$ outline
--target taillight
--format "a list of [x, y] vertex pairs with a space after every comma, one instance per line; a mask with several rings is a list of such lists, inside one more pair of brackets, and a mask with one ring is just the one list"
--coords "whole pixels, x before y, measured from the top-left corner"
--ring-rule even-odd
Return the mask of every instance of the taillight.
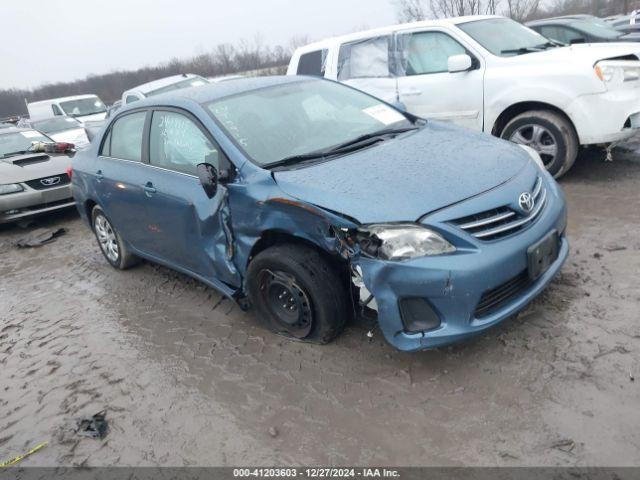
[[73, 171], [72, 167], [68, 167], [66, 170], [66, 172], [70, 180], [72, 179]]

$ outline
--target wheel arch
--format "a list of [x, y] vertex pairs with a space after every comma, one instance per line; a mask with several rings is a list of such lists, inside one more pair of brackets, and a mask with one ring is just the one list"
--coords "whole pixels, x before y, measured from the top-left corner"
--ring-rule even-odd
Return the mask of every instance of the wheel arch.
[[514, 118], [524, 112], [535, 110], [546, 110], [551, 111], [561, 116], [568, 121], [577, 137], [579, 139], [576, 127], [569, 115], [560, 108], [549, 103], [536, 101], [523, 101], [511, 105], [502, 111], [495, 120], [491, 129], [491, 134], [495, 136], [499, 137], [506, 125]]
[[272, 246], [284, 244], [291, 244], [305, 246], [318, 252], [333, 265], [347, 262], [336, 254], [333, 254], [322, 247], [311, 239], [304, 236], [297, 235], [285, 230], [277, 229], [269, 229], [262, 232], [260, 236], [251, 249], [247, 261], [247, 267], [256, 255]]

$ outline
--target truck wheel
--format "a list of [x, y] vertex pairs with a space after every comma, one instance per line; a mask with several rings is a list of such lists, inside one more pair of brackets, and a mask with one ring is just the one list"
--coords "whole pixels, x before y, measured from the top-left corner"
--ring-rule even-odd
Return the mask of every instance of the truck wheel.
[[500, 136], [504, 139], [531, 147], [538, 152], [546, 168], [554, 178], [558, 178], [569, 170], [576, 160], [579, 144], [576, 132], [568, 120], [557, 113], [545, 110], [523, 112], [515, 117], [507, 123]]
[[104, 256], [111, 265], [115, 268], [123, 270], [128, 268], [139, 262], [139, 259], [130, 252], [113, 226], [100, 207], [96, 205], [92, 211], [92, 227], [101, 250]]
[[316, 251], [308, 247], [290, 244], [271, 247], [259, 253], [250, 263], [247, 272], [247, 284], [249, 298], [261, 320], [274, 332], [298, 339], [324, 344], [332, 340], [343, 330], [348, 314], [347, 287], [327, 261]]

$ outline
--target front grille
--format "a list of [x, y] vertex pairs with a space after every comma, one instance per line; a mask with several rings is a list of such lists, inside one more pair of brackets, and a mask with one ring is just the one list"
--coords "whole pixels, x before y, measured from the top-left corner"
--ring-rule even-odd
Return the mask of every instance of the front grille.
[[[50, 176], [24, 182], [29, 186], [34, 189], [38, 190], [42, 190], [62, 186], [70, 183], [69, 176], [65, 173], [62, 174]], [[47, 180], [51, 180], [52, 184], [47, 184]]]
[[524, 228], [534, 221], [542, 211], [546, 203], [547, 192], [543, 185], [541, 177], [538, 177], [533, 187], [531, 192], [534, 202], [534, 206], [532, 210], [529, 214], [524, 215], [514, 210], [508, 206], [504, 206], [482, 212], [454, 220], [451, 223], [464, 230], [480, 240], [488, 241], [498, 239], [512, 234]]
[[529, 272], [525, 270], [506, 282], [498, 286], [483, 293], [477, 306], [474, 314], [476, 318], [480, 318], [488, 316], [501, 308], [530, 285]]

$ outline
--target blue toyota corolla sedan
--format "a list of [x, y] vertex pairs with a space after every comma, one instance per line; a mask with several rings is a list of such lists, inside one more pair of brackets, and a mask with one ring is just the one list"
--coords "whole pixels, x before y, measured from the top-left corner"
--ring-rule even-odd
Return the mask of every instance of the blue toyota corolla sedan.
[[86, 151], [80, 152], [73, 161], [72, 189], [81, 215], [92, 228], [106, 260], [115, 268], [125, 269], [141, 258], [162, 264], [196, 278], [237, 301], [244, 308], [253, 306], [259, 319], [276, 332], [299, 339], [324, 343], [338, 335], [350, 317], [366, 309], [377, 314], [379, 325], [387, 340], [402, 351], [427, 349], [466, 339], [510, 317], [537, 296], [559, 271], [568, 254], [565, 197], [532, 150], [466, 129], [414, 117], [362, 92], [331, 81], [304, 77], [263, 77], [198, 87], [147, 99], [118, 111]]

